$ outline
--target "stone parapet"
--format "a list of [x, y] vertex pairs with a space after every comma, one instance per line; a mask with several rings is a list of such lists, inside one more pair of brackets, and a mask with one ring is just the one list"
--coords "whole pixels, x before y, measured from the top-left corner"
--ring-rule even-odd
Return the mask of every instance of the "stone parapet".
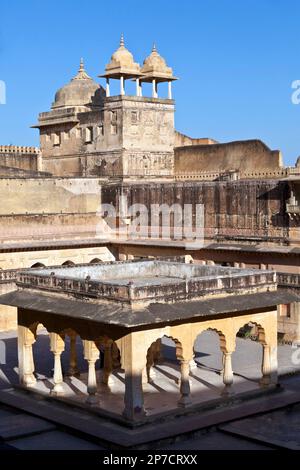
[[7, 145], [9, 146], [4, 145], [0, 145], [0, 154], [14, 153], [15, 154], [38, 154], [40, 153], [40, 149], [38, 147], [28, 146], [21, 146]]
[[276, 289], [276, 275], [275, 271], [247, 270], [229, 268], [204, 266], [162, 261], [146, 261], [134, 261], [106, 263], [85, 268], [76, 266], [65, 270], [51, 268], [38, 270], [24, 271], [17, 274], [17, 286], [22, 287], [68, 294], [79, 296], [111, 301], [117, 301], [134, 304], [153, 302], [159, 299], [163, 302], [200, 298], [211, 294], [226, 295], [239, 292], [248, 293]]

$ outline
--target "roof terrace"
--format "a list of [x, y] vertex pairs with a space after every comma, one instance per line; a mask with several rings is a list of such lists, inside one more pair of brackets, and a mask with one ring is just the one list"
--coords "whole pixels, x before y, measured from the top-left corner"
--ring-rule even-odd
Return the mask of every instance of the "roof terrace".
[[77, 266], [67, 268], [41, 269], [20, 272], [17, 281], [18, 288], [27, 288], [53, 292], [84, 299], [90, 298], [101, 301], [128, 303], [132, 305], [146, 305], [150, 302], [167, 303], [177, 301], [198, 299], [210, 295], [227, 295], [233, 293], [249, 293], [276, 290], [276, 273], [272, 271], [252, 270], [214, 266], [205, 266], [175, 261], [151, 260], [137, 260], [139, 261], [111, 262], [97, 265]]

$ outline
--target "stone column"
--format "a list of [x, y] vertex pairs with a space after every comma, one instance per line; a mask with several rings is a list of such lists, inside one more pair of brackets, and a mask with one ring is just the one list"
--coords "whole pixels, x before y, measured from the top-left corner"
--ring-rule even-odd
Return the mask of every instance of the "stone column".
[[[145, 367], [146, 375], [146, 382], [150, 382], [149, 383], [155, 378], [156, 374], [153, 368], [155, 361], [154, 356], [156, 352], [157, 344], [157, 342], [155, 342], [155, 343], [151, 345], [148, 351], [147, 356], [146, 369]], [[145, 383], [144, 380], [144, 370], [143, 373], [143, 383]]]
[[99, 357], [99, 351], [94, 342], [93, 341], [83, 340], [84, 348], [84, 357], [86, 361], [87, 359], [88, 365], [88, 377], [87, 390], [88, 396], [85, 402], [90, 405], [94, 405], [98, 404], [99, 400], [97, 393], [97, 385], [95, 365], [96, 362]]
[[120, 364], [121, 370], [124, 370], [125, 366], [124, 365], [124, 341], [122, 337], [121, 339], [117, 340], [116, 339], [116, 344], [120, 352]]
[[179, 401], [178, 402], [178, 406], [185, 407], [191, 404], [190, 389], [189, 375], [190, 369], [190, 361], [188, 360], [181, 360], [180, 362], [181, 372], [180, 389], [181, 397]]
[[159, 339], [154, 343], [153, 351], [154, 359], [154, 364], [161, 364], [165, 361], [164, 360], [162, 352], [162, 341], [163, 340]]
[[171, 101], [172, 97], [172, 82], [170, 81], [168, 81], [168, 99], [170, 99]]
[[142, 384], [144, 385], [148, 383], [149, 381], [148, 377], [148, 373], [147, 368], [144, 368], [142, 372]]
[[106, 345], [105, 343], [104, 354], [104, 364], [103, 369], [102, 382], [106, 385], [111, 385], [112, 383], [111, 374], [113, 369], [112, 364], [112, 343], [107, 343]]
[[125, 95], [124, 79], [124, 76], [121, 76], [120, 79], [120, 95]]
[[140, 94], [140, 82], [139, 78], [136, 78], [136, 96], [138, 96], [139, 98]]
[[139, 96], [142, 97], [143, 96], [142, 91], [142, 83], [140, 80], [139, 89]]
[[193, 358], [192, 361], [191, 359], [189, 363], [190, 371], [191, 372], [197, 370], [198, 367], [196, 362]]
[[157, 98], [158, 97], [157, 92], [157, 84], [155, 79], [153, 79], [152, 82], [152, 96], [153, 98]]
[[143, 370], [146, 365], [146, 350], [144, 336], [144, 332], [134, 332], [124, 336], [124, 347], [125, 385], [124, 406], [123, 416], [129, 420], [134, 421], [142, 419], [145, 415], [142, 381]]
[[70, 360], [68, 374], [70, 376], [75, 376], [79, 377], [80, 376], [80, 372], [78, 368], [77, 356], [76, 345], [76, 338], [77, 336], [75, 332], [74, 334], [70, 335]]
[[34, 373], [34, 366], [33, 357], [32, 346], [35, 341], [34, 335], [30, 329], [24, 326], [18, 325], [18, 358], [19, 376], [19, 380], [21, 384], [27, 387], [35, 386], [36, 380]]
[[274, 343], [270, 345], [270, 383], [273, 384], [277, 384], [278, 382], [278, 355], [277, 336], [275, 341], [274, 339]]
[[295, 336], [294, 343], [298, 344], [299, 346], [300, 342], [300, 302], [295, 302], [291, 304], [292, 319], [293, 318], [296, 325], [295, 330]]
[[232, 359], [232, 352], [224, 352], [223, 355], [223, 382], [225, 386], [225, 387], [222, 392], [222, 395], [229, 395], [233, 394], [232, 388], [233, 380]]
[[112, 369], [120, 369], [121, 367], [121, 361], [120, 352], [116, 343], [117, 342], [112, 342], [111, 349], [112, 365]]
[[56, 333], [50, 333], [50, 348], [54, 355], [54, 374], [53, 376], [54, 386], [50, 393], [53, 395], [61, 395], [64, 393], [63, 382], [63, 378], [61, 364], [61, 355], [64, 350], [65, 346], [64, 341], [62, 337]]
[[261, 369], [262, 373], [262, 377], [259, 383], [263, 386], [267, 386], [270, 384], [271, 380], [271, 372], [270, 351], [270, 346], [265, 344], [263, 344], [263, 350], [262, 365]]
[[106, 97], [110, 97], [110, 87], [109, 78], [106, 78]]

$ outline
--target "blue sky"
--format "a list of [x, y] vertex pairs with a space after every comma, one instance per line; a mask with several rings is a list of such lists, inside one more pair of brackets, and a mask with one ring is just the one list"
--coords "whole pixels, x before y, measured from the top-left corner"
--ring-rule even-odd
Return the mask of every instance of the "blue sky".
[[273, 149], [281, 149], [286, 165], [293, 165], [300, 154], [300, 105], [291, 104], [292, 82], [300, 78], [300, 61], [299, 34], [300, 0], [153, 0], [146, 2], [139, 0], [50, 0], [39, 1], [33, 0], [0, 0], [0, 80], [5, 81], [7, 90], [7, 105], [0, 105], [0, 144], [38, 145], [38, 132], [28, 127], [36, 122], [38, 113], [49, 110], [56, 90], [71, 79], [77, 71], [80, 57], [84, 56], [87, 72], [95, 78], [102, 72], [112, 53], [118, 45], [120, 33], [124, 32], [126, 45], [134, 55], [136, 61], [142, 63], [155, 41], [158, 49], [180, 79], [174, 86], [174, 97], [176, 101], [176, 129], [194, 137], [210, 137], [222, 142], [245, 139], [260, 138]]

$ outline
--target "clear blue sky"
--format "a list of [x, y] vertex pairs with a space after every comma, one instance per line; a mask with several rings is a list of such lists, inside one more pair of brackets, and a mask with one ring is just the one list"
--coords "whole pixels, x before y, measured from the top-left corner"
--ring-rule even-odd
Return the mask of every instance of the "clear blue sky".
[[300, 78], [300, 0], [152, 0], [148, 1], [136, 0], [41, 0], [0, 0], [0, 79], [7, 83], [7, 105], [0, 105], [0, 144], [38, 145], [38, 132], [28, 127], [36, 122], [38, 113], [49, 109], [56, 90], [76, 74], [80, 57], [84, 56], [87, 72], [95, 78], [102, 72], [112, 53], [118, 45], [120, 33], [124, 32], [126, 45], [141, 64], [155, 40], [158, 49], [180, 79], [174, 86], [174, 97], [176, 101], [176, 129], [194, 137], [211, 137], [222, 142], [244, 139], [259, 138], [273, 149], [281, 149], [286, 164], [292, 165], [300, 154], [300, 107], [291, 103], [291, 83]]

